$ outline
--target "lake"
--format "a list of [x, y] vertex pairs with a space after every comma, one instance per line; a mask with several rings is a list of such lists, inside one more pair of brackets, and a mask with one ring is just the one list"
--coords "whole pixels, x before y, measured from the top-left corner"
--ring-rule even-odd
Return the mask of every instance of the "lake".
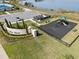
[[36, 7], [49, 9], [60, 9], [58, 8], [64, 9], [77, 11], [79, 10], [79, 0], [44, 0], [39, 2], [35, 2], [35, 0], [27, 0], [27, 2], [30, 2]]

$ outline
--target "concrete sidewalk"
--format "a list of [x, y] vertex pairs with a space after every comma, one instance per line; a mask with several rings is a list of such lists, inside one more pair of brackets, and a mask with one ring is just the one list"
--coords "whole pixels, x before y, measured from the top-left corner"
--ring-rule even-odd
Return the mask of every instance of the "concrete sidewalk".
[[4, 49], [0, 43], [0, 59], [9, 59]]

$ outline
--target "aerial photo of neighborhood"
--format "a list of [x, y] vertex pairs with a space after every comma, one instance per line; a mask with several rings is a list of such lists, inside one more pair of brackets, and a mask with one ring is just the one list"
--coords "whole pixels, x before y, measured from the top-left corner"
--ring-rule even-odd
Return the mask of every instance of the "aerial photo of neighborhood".
[[0, 0], [0, 59], [79, 59], [79, 0]]

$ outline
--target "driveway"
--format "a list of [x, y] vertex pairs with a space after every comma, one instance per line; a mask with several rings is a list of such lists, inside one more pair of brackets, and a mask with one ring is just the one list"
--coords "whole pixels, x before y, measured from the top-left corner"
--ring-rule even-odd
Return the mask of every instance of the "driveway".
[[4, 21], [5, 17], [8, 21], [17, 21], [17, 18], [15, 17], [18, 17], [22, 19], [31, 19], [35, 16], [39, 15], [41, 14], [36, 12], [30, 11], [25, 11], [23, 12], [19, 12], [11, 14], [0, 15], [0, 21]]

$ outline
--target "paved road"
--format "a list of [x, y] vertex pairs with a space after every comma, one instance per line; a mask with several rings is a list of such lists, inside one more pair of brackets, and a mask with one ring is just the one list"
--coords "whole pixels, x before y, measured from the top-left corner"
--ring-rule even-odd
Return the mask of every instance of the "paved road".
[[0, 21], [4, 21], [5, 17], [8, 21], [17, 21], [17, 18], [15, 17], [18, 17], [22, 19], [30, 19], [37, 15], [38, 15], [40, 14], [32, 11], [26, 11], [24, 12], [19, 12], [11, 14], [0, 15]]
[[0, 59], [9, 59], [4, 49], [0, 43]]

